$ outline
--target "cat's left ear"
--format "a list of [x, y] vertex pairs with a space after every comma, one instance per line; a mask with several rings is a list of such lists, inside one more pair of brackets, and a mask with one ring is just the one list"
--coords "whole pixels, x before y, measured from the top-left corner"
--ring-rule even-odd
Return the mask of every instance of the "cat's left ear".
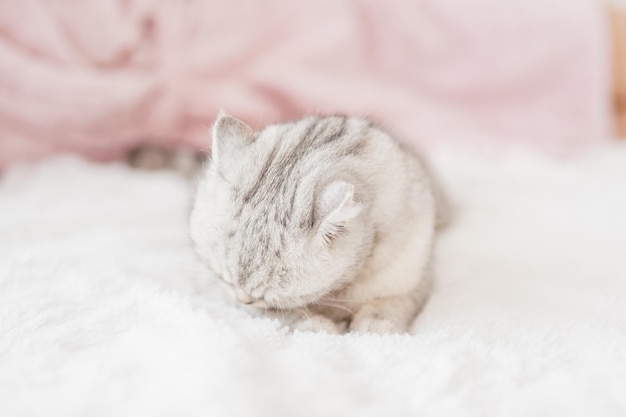
[[211, 148], [212, 159], [217, 162], [224, 155], [228, 155], [253, 142], [255, 138], [255, 133], [252, 128], [242, 121], [228, 114], [221, 109], [213, 126], [212, 133], [212, 150]]

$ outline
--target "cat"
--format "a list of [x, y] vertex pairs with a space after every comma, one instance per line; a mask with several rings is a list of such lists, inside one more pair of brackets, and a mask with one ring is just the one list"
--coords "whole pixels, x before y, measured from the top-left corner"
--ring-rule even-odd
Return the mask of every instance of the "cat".
[[212, 128], [212, 152], [199, 177], [189, 222], [191, 240], [200, 259], [216, 277], [224, 283], [237, 301], [283, 320], [293, 329], [339, 333], [343, 331], [384, 334], [406, 332], [428, 298], [432, 280], [432, 252], [438, 223], [443, 224], [441, 195], [423, 162], [379, 127], [362, 118], [344, 116], [310, 117], [290, 123], [271, 125], [258, 131], [232, 116], [221, 111]]

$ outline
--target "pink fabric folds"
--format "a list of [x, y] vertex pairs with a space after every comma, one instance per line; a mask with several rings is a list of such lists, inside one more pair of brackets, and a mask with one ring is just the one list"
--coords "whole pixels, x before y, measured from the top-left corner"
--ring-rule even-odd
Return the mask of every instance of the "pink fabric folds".
[[81, 0], [5, 0], [0, 3], [0, 166], [14, 160], [35, 159], [55, 151], [77, 151], [98, 158], [115, 157], [132, 145], [145, 141], [209, 146], [208, 129], [219, 107], [257, 126], [314, 113], [340, 112], [371, 116], [411, 144], [421, 147], [444, 142], [477, 142], [495, 145], [521, 142], [556, 149], [568, 149], [605, 138], [609, 135], [609, 76], [606, 33], [603, 11], [595, 0], [495, 0], [285, 1]]

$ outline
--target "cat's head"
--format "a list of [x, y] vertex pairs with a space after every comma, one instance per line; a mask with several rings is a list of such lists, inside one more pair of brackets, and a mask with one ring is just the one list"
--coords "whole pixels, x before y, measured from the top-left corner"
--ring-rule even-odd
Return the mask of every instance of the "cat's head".
[[199, 182], [190, 219], [190, 233], [200, 258], [228, 286], [239, 301], [259, 307], [293, 308], [313, 303], [328, 293], [341, 287], [354, 278], [361, 267], [371, 244], [372, 234], [365, 221], [365, 204], [357, 199], [354, 184], [332, 174], [337, 171], [337, 161], [312, 160], [303, 156], [302, 150], [294, 151], [306, 127], [302, 124], [276, 125], [257, 132], [241, 121], [221, 113], [214, 125], [211, 157]]

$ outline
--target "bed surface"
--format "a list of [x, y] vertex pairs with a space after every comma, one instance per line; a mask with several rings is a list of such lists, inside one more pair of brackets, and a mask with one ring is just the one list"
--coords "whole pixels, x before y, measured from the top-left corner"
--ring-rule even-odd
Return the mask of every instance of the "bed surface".
[[0, 416], [25, 415], [68, 416], [280, 416], [337, 415], [389, 416], [568, 415], [624, 415], [626, 408], [626, 146], [614, 145], [566, 162], [519, 152], [498, 160], [441, 150], [431, 158], [458, 211], [454, 223], [441, 237], [437, 250], [437, 283], [432, 299], [407, 336], [291, 334], [276, 321], [253, 317], [231, 303], [205, 276], [190, 248], [185, 230], [189, 185], [173, 173], [137, 172], [119, 164], [97, 165], [71, 157], [52, 158], [37, 165], [11, 168], [0, 181]]

